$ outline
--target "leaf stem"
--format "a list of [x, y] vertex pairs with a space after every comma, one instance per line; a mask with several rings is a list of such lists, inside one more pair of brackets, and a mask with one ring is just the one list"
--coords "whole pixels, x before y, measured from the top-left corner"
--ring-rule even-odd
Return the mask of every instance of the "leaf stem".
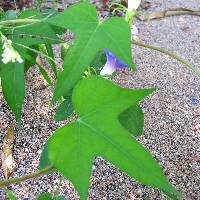
[[53, 167], [52, 166], [48, 166], [50, 167], [47, 167], [43, 169], [33, 173], [16, 178], [10, 179], [9, 179], [1, 181], [0, 182], [0, 188], [3, 187], [8, 186], [8, 185], [24, 181], [28, 179], [35, 178], [47, 173], [48, 172], [52, 171]]
[[138, 46], [139, 46], [151, 49], [165, 54], [171, 57], [185, 65], [200, 78], [200, 70], [196, 67], [191, 64], [191, 63], [179, 56], [173, 52], [171, 52], [167, 50], [154, 46], [140, 42], [136, 41], [132, 41], [132, 43]]
[[[44, 21], [53, 15], [55, 13], [52, 13], [47, 16], [41, 19], [32, 19], [28, 18], [24, 19], [18, 19], [10, 20], [0, 21], [0, 29], [2, 26], [14, 24], [25, 23], [30, 23], [25, 25], [13, 27], [6, 27], [9, 28], [13, 28], [11, 29], [15, 28], [19, 28], [28, 26], [33, 24], [34, 23], [38, 23]], [[3, 28], [5, 28], [4, 26]]]

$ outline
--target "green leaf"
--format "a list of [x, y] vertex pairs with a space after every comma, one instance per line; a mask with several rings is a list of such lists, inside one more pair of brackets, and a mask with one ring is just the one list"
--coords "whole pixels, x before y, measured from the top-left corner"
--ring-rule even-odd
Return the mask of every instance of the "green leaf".
[[[46, 44], [46, 48], [48, 56], [49, 56], [53, 59], [55, 60], [53, 49], [52, 45], [50, 44]], [[53, 60], [47, 59], [51, 67], [52, 71], [53, 71], [56, 78], [57, 78], [57, 72], [58, 74], [55, 62], [51, 61]]]
[[52, 45], [48, 44], [44, 45], [46, 46], [46, 50], [48, 55], [52, 58], [55, 59], [53, 50]]
[[42, 22], [38, 23], [36, 23], [32, 25], [21, 27], [23, 28], [16, 28], [11, 34], [11, 38], [14, 43], [17, 43], [22, 44], [26, 46], [31, 46], [39, 44], [44, 44], [48, 43], [55, 44], [60, 42], [59, 38], [56, 35], [52, 28], [50, 27], [46, 24]]
[[119, 115], [119, 120], [122, 125], [131, 133], [135, 136], [139, 136], [143, 134], [144, 119], [144, 115], [142, 110], [139, 105], [134, 105], [127, 109]]
[[51, 193], [44, 193], [40, 194], [37, 198], [37, 200], [53, 200], [52, 195]]
[[17, 200], [17, 199], [12, 191], [7, 189], [6, 192], [6, 193], [10, 200]]
[[21, 113], [22, 107], [24, 101], [25, 93], [24, 66], [24, 65], [25, 64], [16, 62], [14, 63], [11, 62], [7, 64], [2, 64], [4, 63], [0, 62], [0, 68], [1, 80], [2, 90], [5, 98], [9, 106], [14, 113], [17, 121], [20, 121], [21, 117]]
[[[50, 45], [52, 44], [48, 44], [44, 45], [39, 45], [39, 48], [41, 52], [45, 55], [49, 56], [50, 57], [54, 60], [55, 60], [52, 46]], [[46, 59], [48, 62], [56, 78], [57, 78], [57, 70], [55, 62], [54, 63], [51, 59], [47, 58]]]
[[40, 194], [37, 198], [37, 200], [66, 200], [64, 196], [54, 196], [50, 193], [44, 193]]
[[8, 10], [4, 15], [2, 19], [2, 21], [5, 20], [13, 20], [17, 18], [17, 16], [18, 12], [15, 10]]
[[66, 43], [62, 43], [61, 46], [61, 58], [63, 61], [68, 51], [69, 45]]
[[177, 200], [180, 194], [168, 181], [165, 177], [160, 167], [147, 150], [123, 128], [119, 121], [119, 115], [132, 106], [138, 105], [140, 100], [141, 100], [155, 89], [145, 89], [137, 90], [122, 88], [114, 84], [110, 81], [100, 77], [90, 77], [81, 80], [73, 90], [72, 99], [73, 105], [78, 116], [78, 118], [75, 122], [58, 129], [48, 142], [48, 150], [49, 158], [54, 168], [57, 169], [72, 182], [79, 193], [82, 200], [86, 198], [92, 167], [92, 163], [96, 156], [101, 156], [130, 176], [142, 183], [159, 189], [169, 196]]
[[57, 200], [65, 200], [67, 199], [63, 196], [58, 196], [53, 199]]
[[105, 51], [99, 51], [95, 58], [91, 63], [90, 66], [95, 68], [97, 71], [98, 73], [98, 75], [105, 64], [106, 62], [106, 56], [104, 52]]
[[[24, 61], [24, 69], [26, 73], [30, 67], [36, 63], [36, 58], [38, 54], [37, 53], [32, 51], [28, 49], [23, 48], [19, 48], [19, 46], [15, 45], [12, 46], [18, 51], [19, 55], [20, 54]], [[33, 46], [31, 48], [37, 51], [38, 49], [37, 47]]]
[[45, 16], [41, 15], [43, 14], [41, 13], [36, 9], [27, 9], [23, 11], [19, 14], [18, 18], [21, 19], [29, 18], [30, 19], [41, 19]]
[[51, 79], [48, 74], [44, 68], [45, 67], [43, 67], [38, 64], [37, 67], [38, 65], [39, 70], [43, 77], [47, 82], [50, 86], [52, 83]]
[[37, 10], [36, 9], [32, 9], [32, 10], [25, 11], [21, 14], [19, 15], [19, 19], [31, 18], [35, 19], [39, 19], [42, 21], [41, 22], [25, 24], [21, 24], [12, 29], [11, 30], [11, 31], [7, 34], [11, 36], [9, 37], [14, 43], [18, 43], [22, 44], [26, 46], [31, 46], [41, 44], [53, 44], [60, 43], [61, 40], [60, 40], [56, 34], [58, 33], [54, 31], [54, 27], [46, 23], [47, 17], [51, 18], [49, 17], [51, 16], [45, 16]]
[[57, 109], [56, 113], [54, 118], [56, 122], [61, 121], [67, 119], [73, 112], [73, 106], [71, 100], [65, 99], [60, 105]]
[[48, 152], [48, 145], [46, 144], [44, 148], [40, 157], [39, 170], [41, 170], [47, 167], [51, 166], [51, 163], [49, 159]]
[[98, 21], [97, 12], [94, 5], [89, 3], [83, 2], [74, 5], [67, 9], [62, 13], [48, 20], [49, 23], [55, 26], [64, 28], [69, 29], [75, 33], [75, 40], [73, 44], [69, 49], [64, 61], [63, 66], [63, 71], [59, 74], [54, 94], [52, 101], [56, 101], [59, 97], [64, 95], [68, 93], [80, 79], [82, 75], [87, 68], [93, 60], [99, 51], [107, 48], [132, 68], [136, 65], [133, 64], [131, 52], [131, 36], [129, 24], [125, 20], [124, 18], [117, 17], [113, 17], [101, 22]]

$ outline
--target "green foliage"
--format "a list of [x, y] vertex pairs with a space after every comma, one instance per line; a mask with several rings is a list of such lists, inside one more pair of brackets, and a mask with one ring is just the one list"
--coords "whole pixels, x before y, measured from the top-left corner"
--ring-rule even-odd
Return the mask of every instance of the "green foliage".
[[4, 96], [4, 97], [12, 110], [14, 113], [16, 117], [16, 120], [19, 121], [21, 117], [21, 113], [22, 107], [24, 100], [25, 93], [24, 76], [24, 64], [22, 63], [17, 63], [19, 62], [4, 64], [0, 61], [0, 67], [1, 83], [2, 89]]
[[[45, 145], [40, 162], [39, 169], [43, 169], [50, 166], [59, 171], [72, 182], [78, 191], [81, 199], [86, 199], [92, 167], [92, 163], [96, 156], [101, 156], [130, 176], [142, 183], [162, 190], [165, 194], [174, 199], [178, 199], [181, 195], [168, 181], [165, 177], [160, 167], [150, 154], [135, 138], [143, 133], [144, 115], [139, 103], [143, 98], [154, 91], [154, 89], [144, 89], [138, 90], [122, 88], [114, 84], [110, 81], [96, 75], [99, 73], [106, 61], [104, 51], [105, 47], [113, 53], [131, 68], [135, 68], [132, 58], [131, 49], [131, 34], [129, 25], [124, 18], [117, 17], [113, 17], [103, 21], [99, 21], [95, 7], [91, 3], [84, 2], [72, 6], [60, 14], [52, 10], [46, 14], [42, 13], [37, 9], [26, 10], [21, 13], [15, 12], [6, 13], [0, 21], [14, 19], [24, 21], [19, 23], [12, 23], [18, 21], [13, 21], [0, 26], [0, 35], [11, 40], [13, 49], [17, 51], [23, 59], [23, 63], [15, 62], [10, 61], [7, 65], [0, 60], [0, 73], [2, 89], [5, 99], [14, 113], [18, 121], [20, 121], [22, 107], [25, 95], [25, 82], [24, 73], [34, 64], [36, 64], [36, 58], [40, 52], [46, 57], [56, 78], [58, 77], [52, 101], [63, 100], [57, 110], [55, 117], [55, 121], [65, 120], [75, 111], [77, 115], [77, 120], [56, 130], [54, 134]], [[67, 29], [71, 30], [75, 35], [75, 39], [70, 47], [64, 48], [66, 45], [61, 48], [61, 56], [64, 61], [62, 66], [62, 70], [58, 73], [54, 59], [52, 44], [61, 44], [65, 43], [58, 37]], [[64, 200], [64, 196], [55, 196], [49, 193], [44, 193], [38, 196], [37, 200]], [[43, 66], [38, 63], [40, 72], [49, 84], [54, 84]], [[15, 198], [11, 191], [7, 190], [7, 194], [11, 199]], [[22, 19], [35, 19], [34, 23], [31, 22], [27, 23]], [[0, 53], [2, 56], [3, 44], [0, 43]]]
[[[29, 49], [22, 48], [18, 48], [20, 47], [16, 45], [12, 45], [16, 48], [14, 49], [17, 49], [24, 61], [24, 71], [27, 72], [29, 68], [35, 64], [36, 60], [38, 54], [35, 52]], [[30, 47], [36, 51], [39, 49], [37, 48], [39, 47], [35, 46]]]
[[44, 193], [40, 194], [37, 198], [37, 200], [66, 200], [65, 197], [61, 196], [54, 196], [50, 193]]
[[42, 75], [49, 85], [52, 85], [52, 83], [51, 79], [48, 74], [44, 67], [40, 65], [38, 65], [39, 70]]
[[40, 194], [37, 198], [37, 200], [52, 200], [52, 194], [50, 193], [44, 193]]
[[40, 168], [40, 170], [45, 168], [52, 165], [51, 164], [51, 163], [49, 159], [48, 152], [48, 145], [46, 144], [44, 148], [40, 157], [39, 170]]
[[144, 121], [144, 115], [142, 110], [139, 105], [134, 105], [127, 109], [119, 115], [119, 120], [122, 125], [125, 128], [131, 133], [136, 136], [138, 136], [142, 135], [143, 131]]
[[47, 60], [56, 78], [57, 78], [57, 72], [58, 74], [55, 62], [52, 60], [56, 59], [54, 57], [53, 49], [51, 45], [52, 44], [45, 44], [47, 45], [42, 44], [44, 45], [39, 45], [39, 48], [42, 53], [44, 53], [42, 54], [49, 57], [46, 57]]
[[57, 110], [55, 116], [54, 120], [58, 122], [59, 121], [61, 121], [67, 119], [73, 112], [73, 106], [71, 100], [65, 99], [60, 105]]
[[131, 67], [134, 68], [134, 65], [132, 61], [131, 48], [131, 38], [130, 29], [128, 23], [122, 18], [114, 17], [109, 19], [102, 22], [98, 22], [97, 13], [94, 5], [87, 3], [78, 3], [65, 10], [64, 12], [48, 20], [48, 22], [52, 25], [67, 29], [69, 29], [75, 33], [75, 40], [73, 44], [68, 51], [63, 64], [63, 71], [59, 74], [53, 98], [53, 101], [56, 101], [59, 97], [67, 94], [74, 86], [80, 79], [84, 72], [93, 60], [99, 51], [105, 48], [107, 48], [111, 51], [118, 57], [126, 63]]
[[6, 193], [9, 198], [9, 200], [17, 200], [17, 199], [11, 190], [6, 189]]
[[[38, 50], [38, 45], [42, 44], [46, 44], [48, 48], [48, 52], [52, 57], [52, 53], [49, 44], [56, 43], [60, 42], [60, 41], [53, 27], [45, 23], [45, 16], [36, 9], [30, 9], [32, 10], [27, 10], [23, 12], [16, 16], [17, 19], [23, 19], [27, 18], [36, 19], [41, 19], [42, 21], [37, 23], [31, 24], [22, 24], [14, 26], [9, 26], [0, 30], [4, 34], [8, 36], [8, 39], [12, 39], [13, 46], [20, 54], [24, 62], [21, 64], [17, 62], [13, 63], [12, 61], [7, 64], [5, 64], [0, 61], [0, 72], [2, 83], [2, 88], [4, 96], [9, 106], [15, 114], [17, 121], [19, 121], [21, 117], [21, 112], [25, 94], [24, 77], [24, 71], [27, 71], [31, 65], [35, 64]], [[41, 73], [47, 82], [51, 84], [50, 78], [42, 66], [39, 67]], [[55, 74], [57, 74], [54, 63], [50, 62]], [[12, 17], [8, 19], [13, 19]], [[2, 53], [2, 48], [0, 52]]]
[[17, 18], [17, 11], [15, 10], [7, 10], [9, 11], [5, 12], [1, 20], [12, 20]]
[[22, 24], [21, 26], [21, 24], [17, 26], [13, 29], [11, 31], [9, 34], [11, 35], [10, 37], [15, 43], [19, 43], [28, 46], [30, 46], [42, 44], [51, 44], [60, 43], [60, 40], [56, 34], [53, 27], [46, 23], [46, 20], [52, 16], [45, 16], [37, 10], [34, 10], [30, 9], [32, 10], [27, 10], [22, 13], [19, 15], [19, 19], [24, 19], [28, 17], [32, 19], [41, 19], [41, 21], [36, 23]]
[[95, 58], [91, 63], [90, 66], [95, 68], [98, 73], [98, 75], [105, 64], [106, 62], [106, 57], [104, 51], [99, 51]]
[[[54, 61], [55, 59], [53, 49], [51, 44], [47, 44], [45, 45], [46, 49], [47, 55], [53, 59]], [[55, 62], [54, 62], [50, 59], [47, 58], [47, 62], [48, 61], [55, 76], [57, 78], [58, 71], [57, 70]]]
[[68, 51], [69, 45], [67, 43], [63, 43], [62, 45], [61, 43], [61, 58], [63, 61]]
[[140, 101], [147, 95], [151, 93], [154, 89], [133, 90], [122, 88], [103, 78], [97, 77], [90, 77], [80, 81], [75, 88], [72, 95], [72, 100], [75, 110], [78, 115], [78, 119], [75, 122], [58, 129], [50, 139], [48, 143], [48, 150], [49, 158], [54, 168], [58, 170], [72, 182], [78, 191], [81, 199], [86, 199], [87, 192], [92, 168], [92, 163], [96, 156], [101, 156], [132, 177], [144, 184], [161, 189], [164, 192], [171, 197], [178, 198], [180, 194], [176, 190], [166, 179], [161, 169], [148, 151], [122, 127], [118, 118], [123, 111], [133, 106], [137, 107]]

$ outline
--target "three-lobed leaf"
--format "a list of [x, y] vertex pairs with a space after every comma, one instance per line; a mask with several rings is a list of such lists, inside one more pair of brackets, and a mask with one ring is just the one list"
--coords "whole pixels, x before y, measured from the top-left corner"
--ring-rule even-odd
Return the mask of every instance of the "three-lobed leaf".
[[142, 99], [147, 95], [151, 93], [154, 89], [131, 90], [132, 89], [121, 88], [108, 80], [98, 77], [91, 77], [83, 79], [79, 82], [73, 91], [72, 98], [73, 105], [78, 115], [78, 119], [75, 122], [58, 129], [48, 142], [48, 157], [54, 168], [58, 170], [72, 182], [79, 193], [81, 199], [86, 199], [92, 167], [92, 163], [96, 156], [101, 156], [108, 161], [126, 173], [140, 182], [153, 187], [158, 188], [174, 199], [178, 198], [180, 194], [176, 190], [166, 179], [160, 167], [156, 162], [148, 151], [135, 139], [129, 133], [119, 122], [119, 115], [132, 106], [137, 106]]
[[88, 67], [100, 50], [107, 48], [132, 68], [134, 68], [131, 52], [131, 36], [129, 24], [125, 20], [124, 18], [117, 17], [113, 17], [108, 19], [104, 21], [99, 21], [98, 18], [96, 9], [94, 5], [89, 3], [83, 2], [74, 5], [67, 9], [62, 13], [48, 20], [48, 23], [52, 25], [71, 30], [75, 35], [75, 39], [73, 45], [69, 48], [64, 60], [63, 67], [64, 70], [59, 74], [53, 98], [53, 101], [56, 101], [59, 97], [67, 94], [75, 85], [79, 81], [81, 77], [84, 72]]

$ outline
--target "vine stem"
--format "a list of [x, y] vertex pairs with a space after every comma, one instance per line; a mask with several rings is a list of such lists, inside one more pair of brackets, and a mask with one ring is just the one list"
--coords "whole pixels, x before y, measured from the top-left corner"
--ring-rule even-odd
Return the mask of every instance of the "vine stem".
[[7, 25], [19, 23], [37, 23], [42, 21], [38, 19], [16, 19], [12, 20], [0, 21], [0, 25]]
[[185, 65], [200, 78], [200, 70], [194, 66], [189, 62], [176, 54], [175, 53], [161, 48], [147, 44], [137, 41], [132, 41], [132, 44], [146, 48], [147, 48], [163, 53], [171, 57]]
[[0, 181], [0, 188], [3, 187], [8, 186], [8, 185], [24, 181], [29, 179], [38, 177], [49, 172], [53, 170], [53, 168], [54, 167], [50, 166], [36, 172], [26, 175], [16, 178], [4, 180], [2, 181]]

